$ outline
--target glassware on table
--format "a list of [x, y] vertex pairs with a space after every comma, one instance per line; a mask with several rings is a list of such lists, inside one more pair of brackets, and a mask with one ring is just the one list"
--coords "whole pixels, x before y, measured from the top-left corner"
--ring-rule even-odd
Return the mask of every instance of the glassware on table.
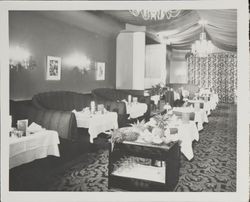
[[96, 110], [96, 105], [94, 101], [91, 101], [90, 106], [91, 113], [94, 114]]
[[10, 137], [13, 138], [22, 138], [20, 137], [24, 136], [24, 131], [18, 130], [15, 128], [13, 128], [10, 132]]
[[130, 95], [128, 95], [128, 103], [130, 104], [132, 100], [132, 96]]
[[24, 136], [24, 131], [21, 131], [17, 130], [16, 133], [17, 137], [20, 138], [23, 136]]
[[90, 107], [85, 107], [83, 110], [84, 113], [89, 114], [90, 114]]
[[104, 105], [102, 104], [98, 104], [97, 107], [98, 112], [101, 112], [99, 113], [104, 114]]
[[138, 98], [136, 97], [131, 98], [133, 99], [133, 103], [136, 103], [134, 104], [138, 103]]

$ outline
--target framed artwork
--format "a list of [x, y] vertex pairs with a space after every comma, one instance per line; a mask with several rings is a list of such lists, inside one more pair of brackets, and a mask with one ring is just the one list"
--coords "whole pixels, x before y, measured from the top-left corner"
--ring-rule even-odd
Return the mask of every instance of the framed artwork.
[[61, 59], [60, 57], [48, 56], [47, 57], [47, 66], [46, 79], [49, 80], [60, 80], [61, 78]]
[[18, 130], [26, 132], [26, 130], [28, 126], [28, 119], [24, 119], [22, 120], [18, 120], [17, 123], [17, 128]]
[[105, 63], [99, 62], [97, 62], [96, 65], [96, 80], [105, 80]]

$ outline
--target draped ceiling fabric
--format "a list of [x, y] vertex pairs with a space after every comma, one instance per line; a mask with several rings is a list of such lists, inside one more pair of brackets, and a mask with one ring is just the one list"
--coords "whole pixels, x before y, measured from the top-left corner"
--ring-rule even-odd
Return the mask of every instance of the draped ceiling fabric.
[[166, 19], [156, 21], [152, 20], [145, 21], [140, 17], [135, 17], [130, 14], [128, 10], [117, 10], [95, 11], [91, 12], [100, 17], [108, 16], [123, 24], [127, 23], [139, 26], [146, 26], [146, 35], [151, 38], [160, 43], [165, 43], [169, 45], [174, 49], [185, 50], [191, 50], [191, 45], [195, 40], [199, 39], [199, 35], [202, 30], [202, 26], [198, 22], [202, 19], [207, 21], [207, 25], [205, 27], [205, 31], [208, 37], [217, 48], [227, 51], [231, 51], [235, 52], [237, 49], [237, 9], [212, 9], [210, 10], [182, 10], [179, 16], [170, 20]]
[[227, 103], [233, 103], [235, 102], [237, 86], [237, 57], [236, 53], [225, 52], [223, 53], [214, 53], [205, 58], [197, 57], [191, 55], [187, 58], [188, 68], [188, 82], [197, 85], [202, 88], [211, 88], [218, 94], [220, 102]]
[[202, 26], [198, 23], [201, 18], [207, 21], [207, 25], [205, 27], [205, 31], [207, 34], [207, 36], [217, 48], [227, 51], [237, 51], [237, 10], [233, 9], [229, 9], [227, 10], [194, 10], [187, 12], [179, 17], [171, 20], [163, 26], [162, 24], [156, 24], [147, 26], [147, 32], [157, 33], [160, 40], [165, 41], [171, 45], [173, 49], [190, 50], [192, 44], [195, 40], [199, 39], [199, 35], [202, 30]]

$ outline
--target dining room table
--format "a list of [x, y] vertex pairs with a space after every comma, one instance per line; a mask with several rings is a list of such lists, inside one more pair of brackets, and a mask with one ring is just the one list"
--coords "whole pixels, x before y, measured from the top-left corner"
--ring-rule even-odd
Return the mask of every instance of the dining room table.
[[115, 129], [119, 128], [118, 127], [118, 116], [116, 112], [112, 112], [105, 110], [103, 112], [99, 111], [92, 113], [89, 111], [88, 110], [84, 111], [79, 111], [73, 110], [72, 112], [75, 114], [78, 128], [88, 128], [88, 132], [90, 136], [90, 143], [93, 143], [94, 139], [95, 138], [101, 133]]
[[[191, 100], [190, 99], [186, 101], [188, 102], [188, 103], [193, 105], [195, 107], [196, 104], [203, 104], [203, 109], [207, 112], [205, 113], [209, 116], [211, 113], [211, 112], [213, 109], [212, 105], [210, 101], [206, 101], [201, 99]], [[201, 108], [200, 106], [199, 108]]]
[[134, 119], [144, 115], [147, 111], [148, 107], [146, 103], [136, 102], [129, 102], [125, 100], [121, 100], [125, 103], [126, 107], [127, 114], [129, 115], [128, 119]]
[[211, 109], [214, 110], [218, 104], [219, 102], [219, 97], [217, 93], [211, 93], [210, 97], [210, 101]]
[[175, 107], [171, 110], [174, 112], [185, 113], [194, 113], [194, 122], [198, 124], [197, 125], [198, 131], [201, 131], [203, 129], [203, 125], [204, 123], [208, 123], [208, 119], [205, 109], [195, 109], [195, 108], [191, 106], [192, 107]]
[[50, 155], [58, 157], [60, 157], [60, 154], [58, 146], [60, 143], [59, 137], [57, 131], [50, 130], [46, 130], [44, 129], [28, 135], [24, 136], [18, 137], [14, 135], [10, 136], [9, 141], [9, 169], [34, 161], [34, 160], [44, 158]]
[[[180, 141], [180, 145], [181, 151], [183, 154], [189, 161], [193, 159], [194, 155], [193, 148], [193, 141], [199, 141], [199, 132], [197, 127], [195, 121], [192, 121], [184, 122], [178, 117], [172, 114], [167, 122], [167, 124], [169, 129], [177, 129], [178, 132], [174, 134], [170, 135], [171, 139], [174, 141]], [[154, 117], [153, 117], [145, 124], [148, 125], [154, 126], [155, 124]], [[144, 141], [139, 138], [137, 141]]]

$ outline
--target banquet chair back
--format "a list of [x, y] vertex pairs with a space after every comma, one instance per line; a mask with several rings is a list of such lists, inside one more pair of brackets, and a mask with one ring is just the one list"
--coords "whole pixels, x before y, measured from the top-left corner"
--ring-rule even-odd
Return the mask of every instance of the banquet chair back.
[[200, 102], [197, 102], [193, 103], [189, 103], [189, 105], [194, 106], [192, 107], [196, 110], [205, 108], [204, 107], [204, 103]]
[[182, 116], [182, 112], [177, 111], [173, 111], [173, 114], [179, 118], [183, 117]]
[[195, 118], [195, 113], [193, 112], [185, 112], [173, 111], [173, 114], [182, 120], [182, 122], [187, 123], [190, 121], [193, 121]]
[[195, 117], [195, 113], [194, 112], [190, 112], [189, 115], [189, 120], [194, 121]]
[[194, 120], [194, 116], [195, 116], [194, 112], [182, 112], [182, 122], [185, 123], [189, 123], [189, 121], [193, 121]]
[[204, 109], [204, 103], [200, 103], [200, 109]]

